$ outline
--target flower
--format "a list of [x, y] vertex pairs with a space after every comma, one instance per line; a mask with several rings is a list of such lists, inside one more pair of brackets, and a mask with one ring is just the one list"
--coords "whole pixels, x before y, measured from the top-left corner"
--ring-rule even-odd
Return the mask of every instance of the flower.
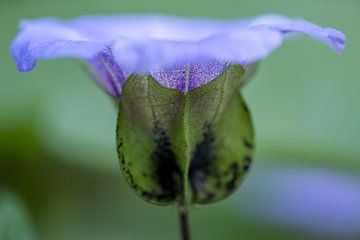
[[185, 19], [176, 17], [153, 15], [144, 16], [129, 15], [105, 17], [97, 16], [79, 18], [69, 21], [50, 18], [22, 21], [20, 25], [21, 31], [15, 39], [11, 46], [11, 52], [20, 71], [30, 71], [35, 67], [37, 60], [64, 57], [74, 57], [83, 59], [90, 64], [97, 76], [97, 84], [114, 97], [120, 97], [123, 84], [132, 73], [150, 73], [163, 86], [180, 90], [184, 93], [209, 82], [218, 76], [231, 63], [239, 64], [245, 67], [264, 58], [281, 45], [286, 36], [293, 33], [305, 33], [313, 38], [325, 43], [340, 53], [345, 49], [345, 34], [331, 28], [323, 28], [301, 19], [292, 19], [277, 15], [268, 15], [240, 20], [233, 20], [219, 21], [207, 19]]
[[245, 101], [238, 90], [252, 73], [256, 62], [264, 58], [281, 45], [286, 36], [300, 33], [304, 33], [326, 44], [340, 53], [345, 49], [345, 35], [335, 29], [323, 28], [301, 19], [291, 19], [277, 15], [268, 15], [242, 20], [183, 19], [169, 16], [149, 15], [143, 16], [84, 17], [69, 21], [48, 18], [21, 22], [20, 26], [22, 30], [11, 45], [11, 52], [20, 71], [31, 71], [35, 66], [37, 61], [41, 59], [64, 57], [74, 57], [82, 59], [88, 63], [98, 85], [117, 99], [121, 97], [118, 108], [119, 112], [116, 131], [117, 150], [122, 173], [129, 185], [141, 198], [151, 203], [162, 205], [177, 203], [182, 206], [186, 205], [191, 192], [192, 203], [206, 204], [222, 200], [235, 191], [250, 168], [255, 142], [251, 116]]

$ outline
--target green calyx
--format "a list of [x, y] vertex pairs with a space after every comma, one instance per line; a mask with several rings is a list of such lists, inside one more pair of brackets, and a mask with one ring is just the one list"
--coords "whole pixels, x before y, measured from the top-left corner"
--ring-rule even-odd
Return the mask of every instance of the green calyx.
[[236, 190], [249, 168], [253, 151], [254, 137], [252, 123], [249, 111], [239, 91], [241, 87], [249, 76], [240, 65], [230, 65], [224, 72], [211, 82], [188, 92], [184, 94], [179, 90], [167, 88], [161, 85], [150, 75], [143, 76], [133, 75], [129, 78], [124, 86], [120, 103], [117, 130], [117, 150], [123, 175], [130, 186], [138, 195], [148, 202], [160, 205], [165, 205], [190, 199], [192, 203], [204, 204], [218, 201], [226, 197]]

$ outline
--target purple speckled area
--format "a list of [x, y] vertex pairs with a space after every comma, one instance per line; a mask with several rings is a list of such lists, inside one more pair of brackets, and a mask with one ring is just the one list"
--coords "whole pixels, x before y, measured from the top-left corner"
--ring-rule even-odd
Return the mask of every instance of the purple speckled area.
[[276, 49], [281, 46], [287, 35], [292, 34], [303, 33], [317, 40], [326, 44], [340, 53], [345, 49], [346, 36], [341, 32], [331, 28], [322, 28], [314, 24], [301, 19], [293, 19], [278, 15], [265, 15], [252, 18], [228, 20], [192, 19], [160, 15], [125, 15], [121, 16], [91, 16], [77, 18], [69, 21], [52, 18], [47, 18], [21, 21], [20, 26], [21, 30], [14, 40], [10, 48], [11, 53], [16, 62], [19, 71], [30, 71], [35, 67], [38, 60], [65, 57], [74, 57], [82, 59], [89, 63], [94, 67], [101, 78], [97, 83], [110, 94], [116, 97], [120, 96], [122, 87], [130, 73], [151, 74], [164, 86], [178, 89], [185, 93], [190, 90], [207, 83], [218, 76], [225, 68], [227, 63], [233, 63], [247, 65], [263, 59]]
[[170, 88], [179, 89], [184, 93], [207, 83], [214, 79], [225, 70], [228, 64], [225, 62], [208, 61], [204, 62], [194, 62], [196, 63], [178, 65], [173, 67], [169, 67], [159, 71], [155, 71], [151, 73], [154, 78], [160, 83], [164, 86]]
[[151, 74], [158, 82], [164, 86], [169, 88], [178, 89], [184, 92], [187, 70], [187, 65], [175, 65], [177, 66], [167, 67], [159, 71], [153, 71]]
[[189, 83], [188, 90], [191, 90], [198, 87], [203, 85], [209, 82], [215, 78], [225, 70], [228, 64], [226, 62], [222, 62], [210, 61], [209, 62], [192, 64], [190, 67], [190, 79]]

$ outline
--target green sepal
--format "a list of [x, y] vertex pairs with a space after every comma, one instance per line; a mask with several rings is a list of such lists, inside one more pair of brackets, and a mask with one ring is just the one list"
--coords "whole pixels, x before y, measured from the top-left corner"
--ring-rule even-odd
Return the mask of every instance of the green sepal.
[[205, 204], [223, 199], [237, 188], [248, 169], [251, 161], [254, 140], [252, 124], [248, 109], [238, 90], [248, 78], [243, 68], [238, 65], [230, 65], [224, 72], [211, 82], [188, 92], [184, 95], [181, 91], [167, 88], [161, 85], [150, 75], [131, 75], [124, 86], [120, 102], [117, 133], [118, 154], [123, 175], [132, 189], [146, 201], [156, 204], [163, 205], [185, 200], [190, 192], [193, 203]]

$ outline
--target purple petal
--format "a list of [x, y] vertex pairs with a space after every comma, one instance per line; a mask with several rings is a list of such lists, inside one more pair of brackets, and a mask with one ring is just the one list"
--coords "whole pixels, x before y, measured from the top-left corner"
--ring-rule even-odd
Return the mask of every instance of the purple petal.
[[77, 31], [69, 27], [64, 26], [58, 21], [51, 19], [31, 22], [24, 21], [21, 24], [23, 31], [19, 33], [13, 42], [10, 49], [13, 56], [17, 64], [19, 71], [29, 71], [34, 68], [38, 59], [46, 59], [71, 56], [69, 57], [88, 58], [92, 56], [102, 49], [103, 45], [95, 42], [87, 38]]
[[331, 28], [322, 28], [314, 24], [304, 20], [300, 19], [290, 19], [282, 16], [276, 15], [268, 15], [257, 18], [250, 26], [262, 26], [266, 28], [276, 30], [281, 32], [285, 34], [290, 33], [304, 33], [320, 41], [326, 43], [330, 47], [335, 49], [338, 53], [342, 53], [344, 51], [346, 39], [346, 36], [341, 32]]
[[122, 87], [129, 75], [123, 72], [119, 65], [115, 61], [111, 49], [106, 49], [89, 61], [91, 65], [95, 71], [95, 80], [99, 86], [105, 90], [113, 96], [120, 97], [121, 91], [122, 91]]
[[[345, 41], [345, 35], [334, 29], [320, 27], [300, 19], [292, 19], [275, 15], [269, 15], [247, 20], [218, 21], [206, 19], [186, 19], [171, 17], [150, 15], [146, 16], [132, 16], [101, 17], [99, 16], [79, 18], [72, 21], [62, 21], [54, 19], [44, 19], [22, 22], [20, 26], [22, 30], [11, 45], [11, 52], [20, 71], [30, 71], [35, 65], [37, 60], [62, 57], [75, 57], [84, 59], [92, 64], [103, 79], [97, 83], [114, 96], [119, 96], [123, 84], [129, 74], [133, 72], [142, 73], [152, 73], [163, 86], [180, 89], [184, 92], [202, 85], [210, 81], [220, 74], [226, 64], [231, 63], [237, 63], [245, 66], [264, 58], [281, 45], [285, 36], [289, 33], [304, 33], [327, 44], [339, 52], [344, 51]], [[191, 67], [188, 77], [184, 77], [184, 69], [187, 65]], [[111, 52], [111, 62], [108, 54], [103, 54], [107, 51]], [[99, 55], [106, 61], [99, 60]]]

